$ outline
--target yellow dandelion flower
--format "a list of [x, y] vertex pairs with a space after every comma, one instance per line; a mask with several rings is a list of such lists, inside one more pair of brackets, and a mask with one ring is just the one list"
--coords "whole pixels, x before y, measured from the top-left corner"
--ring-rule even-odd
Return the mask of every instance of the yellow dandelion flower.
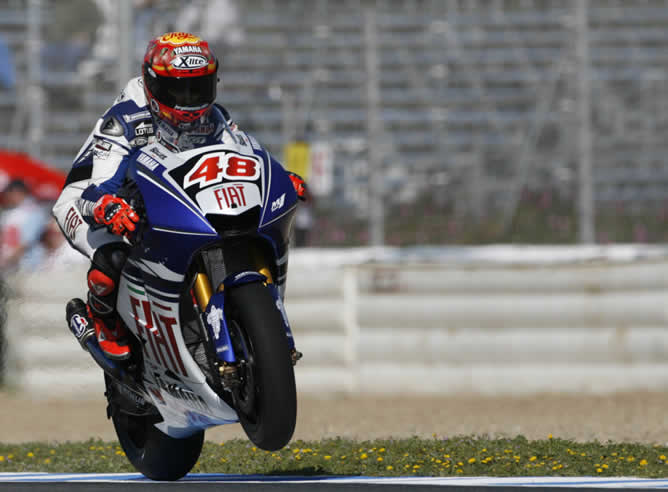
[[360, 455], [360, 459], [367, 459], [368, 457], [367, 453], [363, 453]]
[[27, 457], [31, 458], [34, 457], [34, 453], [32, 452], [28, 452], [27, 455]]
[[57, 452], [53, 449], [51, 449], [50, 452], [51, 455], [55, 455], [56, 453]]
[[222, 442], [221, 441], [220, 446], [224, 446], [225, 444], [226, 443]]
[[596, 469], [597, 473], [602, 473], [603, 470], [600, 468], [598, 468]]
[[459, 469], [457, 469], [457, 473], [460, 474], [464, 473], [463, 472], [463, 470]]
[[380, 453], [382, 453], [386, 451], [384, 447], [382, 447], [377, 451]]
[[630, 456], [627, 458], [627, 462], [631, 462], [635, 461], [635, 458], [632, 456]]
[[377, 460], [378, 462], [382, 462], [383, 460], [383, 458], [382, 457], [378, 457]]
[[51, 459], [50, 458], [46, 458], [44, 461], [44, 464], [49, 464], [51, 463]]
[[476, 459], [472, 457], [472, 459], [471, 457], [468, 461], [469, 464], [472, 464], [476, 462]]
[[444, 454], [443, 457], [447, 459], [451, 457], [450, 456], [449, 454]]
[[661, 460], [665, 460], [667, 459], [665, 455], [662, 455], [658, 458]]
[[123, 456], [125, 454], [121, 451], [116, 451], [115, 454], [119, 456]]
[[551, 433], [547, 435], [548, 439], [553, 439], [553, 435]]
[[646, 466], [648, 463], [646, 459], [642, 459], [639, 463], [640, 466]]
[[224, 458], [222, 458], [219, 460], [223, 463], [225, 463], [228, 461]]
[[483, 448], [481, 452], [484, 452], [482, 453], [487, 452], [487, 449], [485, 448]]
[[609, 467], [607, 464], [603, 464], [602, 467], [604, 469], [608, 469]]
[[583, 456], [583, 457], [587, 455], [585, 454], [587, 453], [583, 452], [579, 455], [582, 456]]
[[463, 467], [463, 461], [462, 463], [461, 461], [456, 464], [461, 467], [462, 465]]
[[14, 458], [14, 455], [12, 454], [10, 454], [6, 457], [11, 460], [12, 459]]
[[299, 453], [300, 450], [297, 448], [298, 449], [294, 449], [292, 450], [293, 454], [295, 454]]
[[4, 461], [5, 459], [5, 457], [1, 455], [0, 456], [0, 462]]
[[535, 456], [531, 456], [529, 459], [530, 462], [536, 461], [537, 459], [537, 457]]
[[253, 447], [250, 449], [254, 452], [258, 451], [257, 450], [257, 447]]
[[329, 455], [325, 455], [324, 458], [326, 460], [330, 460], [331, 458], [331, 456]]
[[90, 445], [89, 450], [94, 450], [97, 448], [95, 446], [91, 446]]
[[346, 455], [342, 455], [341, 458], [342, 460], [346, 458], [347, 456]]
[[442, 463], [442, 460], [438, 459], [436, 459], [435, 462], [439, 464]]
[[386, 470], [393, 470], [393, 466], [392, 465], [388, 465], [386, 468]]

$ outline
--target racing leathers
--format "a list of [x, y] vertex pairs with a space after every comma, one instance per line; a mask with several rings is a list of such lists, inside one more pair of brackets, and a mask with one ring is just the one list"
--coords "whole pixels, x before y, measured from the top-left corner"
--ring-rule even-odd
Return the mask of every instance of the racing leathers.
[[82, 346], [93, 335], [97, 336], [100, 347], [107, 356], [118, 360], [127, 359], [130, 353], [122, 324], [117, 321], [115, 314], [117, 288], [121, 270], [127, 257], [128, 245], [123, 236], [130, 236], [139, 217], [122, 198], [116, 196], [125, 181], [129, 158], [141, 148], [158, 141], [174, 151], [214, 144], [237, 130], [224, 107], [214, 104], [209, 114], [186, 132], [181, 132], [165, 123], [154, 119], [149, 110], [141, 76], [130, 80], [113, 104], [98, 121], [76, 157], [61, 194], [53, 208], [53, 214], [67, 239], [72, 246], [91, 260], [91, 266], [87, 277], [89, 290], [87, 303], [74, 298], [67, 306], [67, 320]]

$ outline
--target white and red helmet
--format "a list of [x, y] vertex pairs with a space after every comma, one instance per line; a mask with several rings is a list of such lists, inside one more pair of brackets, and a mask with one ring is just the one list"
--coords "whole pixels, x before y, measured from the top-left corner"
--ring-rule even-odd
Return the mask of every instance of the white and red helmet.
[[169, 32], [150, 41], [143, 62], [142, 72], [145, 90], [150, 110], [154, 116], [178, 128], [186, 128], [209, 113], [216, 97], [217, 73], [218, 63], [207, 42], [192, 34], [180, 32]]

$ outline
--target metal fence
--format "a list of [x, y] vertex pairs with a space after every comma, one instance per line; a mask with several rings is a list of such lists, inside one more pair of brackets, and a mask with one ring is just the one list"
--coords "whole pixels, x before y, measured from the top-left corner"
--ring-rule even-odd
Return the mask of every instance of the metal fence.
[[315, 229], [311, 244], [398, 244], [507, 241], [555, 242], [662, 241], [668, 191], [665, 132], [668, 127], [668, 1], [660, 0], [213, 0], [188, 3], [109, 1], [0, 0], [0, 35], [9, 42], [17, 70], [17, 87], [0, 93], [0, 145], [22, 148], [65, 169], [96, 119], [112, 101], [121, 81], [136, 71], [146, 40], [168, 29], [190, 29], [211, 40], [221, 59], [220, 101], [228, 107], [237, 121], [280, 156], [286, 143], [300, 140], [326, 152], [325, 176], [311, 176], [330, 184], [315, 187]]

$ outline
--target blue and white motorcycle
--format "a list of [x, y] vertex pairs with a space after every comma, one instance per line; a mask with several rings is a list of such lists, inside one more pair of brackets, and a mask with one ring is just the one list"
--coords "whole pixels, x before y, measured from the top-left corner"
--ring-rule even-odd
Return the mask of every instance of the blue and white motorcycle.
[[88, 349], [105, 372], [109, 416], [112, 420], [123, 450], [138, 471], [155, 480], [177, 480], [189, 472], [196, 462], [202, 449], [205, 429], [217, 425], [240, 422], [250, 440], [261, 449], [276, 450], [290, 442], [296, 422], [296, 392], [293, 366], [302, 355], [296, 350], [282, 299], [287, 272], [288, 242], [298, 198], [287, 172], [251, 136], [237, 134], [235, 141], [174, 154], [158, 144], [146, 146], [134, 156], [129, 167], [127, 185], [121, 194], [143, 217], [119, 284], [117, 312], [131, 333], [132, 365], [120, 365], [104, 357], [93, 336]]

